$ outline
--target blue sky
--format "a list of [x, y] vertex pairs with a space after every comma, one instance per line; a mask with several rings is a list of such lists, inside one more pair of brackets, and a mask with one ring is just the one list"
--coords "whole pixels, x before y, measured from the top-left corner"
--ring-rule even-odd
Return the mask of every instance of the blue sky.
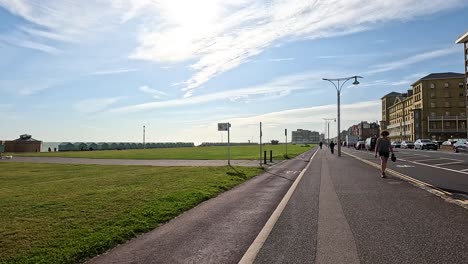
[[[408, 90], [413, 82], [432, 72], [463, 72], [463, 47], [454, 43], [457, 37], [468, 30], [468, 3], [463, 0], [405, 0], [392, 2], [376, 0], [307, 1], [303, 0], [277, 1], [217, 0], [192, 1], [174, 0], [102, 0], [98, 1], [36, 0], [0, 0], [0, 105], [1, 139], [13, 139], [26, 132], [43, 141], [141, 141], [143, 124], [147, 127], [147, 141], [161, 142], [165, 141], [210, 142], [226, 140], [226, 136], [217, 131], [216, 122], [232, 123], [232, 141], [258, 140], [258, 122], [263, 121], [264, 140], [278, 139], [284, 141], [284, 129], [293, 130], [300, 128], [323, 132], [325, 127], [323, 119], [336, 117], [336, 92], [333, 86], [320, 79], [360, 75], [364, 77], [358, 86], [345, 86], [342, 93], [342, 129], [363, 120], [372, 121], [381, 119], [379, 99], [388, 92]], [[334, 123], [331, 127], [332, 136], [336, 134]]]

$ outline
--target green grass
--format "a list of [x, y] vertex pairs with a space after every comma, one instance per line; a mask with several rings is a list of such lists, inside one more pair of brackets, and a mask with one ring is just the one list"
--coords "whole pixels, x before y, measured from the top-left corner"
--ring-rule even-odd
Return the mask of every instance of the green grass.
[[[147, 160], [158, 159], [202, 160], [220, 160], [227, 159], [227, 147], [211, 146], [213, 147], [197, 147], [175, 148], [142, 149], [126, 150], [92, 151], [55, 152], [37, 153], [18, 153], [12, 155], [21, 156], [57, 157], [89, 158], [106, 159], [143, 159]], [[259, 158], [259, 145], [253, 145], [249, 146], [231, 146], [231, 159], [236, 160], [254, 160]], [[261, 148], [267, 151], [267, 158], [269, 158], [269, 151], [273, 150], [273, 159], [280, 160], [284, 159], [285, 149], [285, 145], [266, 145]], [[315, 145], [308, 146], [288, 144], [288, 157], [292, 158], [314, 147]]]
[[55, 164], [0, 163], [0, 263], [75, 263], [100, 253], [141, 233], [152, 229], [200, 203], [256, 175], [261, 171], [257, 168], [205, 167], [168, 167], [75, 165]]

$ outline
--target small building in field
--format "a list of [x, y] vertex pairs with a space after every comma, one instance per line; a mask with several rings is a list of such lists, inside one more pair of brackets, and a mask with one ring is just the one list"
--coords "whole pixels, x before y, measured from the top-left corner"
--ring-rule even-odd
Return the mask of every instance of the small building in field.
[[73, 150], [80, 151], [84, 151], [88, 149], [88, 148], [87, 144], [80, 142], [75, 142], [77, 143], [73, 143], [75, 149]]
[[116, 143], [109, 143], [109, 149], [112, 150], [116, 150], [118, 148], [118, 144]]
[[4, 148], [5, 148], [5, 152], [40, 152], [42, 141], [32, 138], [32, 136], [27, 134], [22, 134], [24, 135], [20, 135], [20, 138], [13, 140], [9, 141], [5, 141]]
[[58, 151], [71, 151], [75, 150], [75, 148], [73, 144], [69, 142], [63, 142], [58, 145]]
[[109, 144], [101, 142], [102, 143], [98, 143], [97, 145], [97, 149], [100, 150], [108, 150], [109, 148]]
[[96, 143], [92, 143], [92, 142], [90, 143], [86, 143], [87, 145], [87, 150], [91, 150], [90, 151], [94, 150], [98, 150], [98, 145]]

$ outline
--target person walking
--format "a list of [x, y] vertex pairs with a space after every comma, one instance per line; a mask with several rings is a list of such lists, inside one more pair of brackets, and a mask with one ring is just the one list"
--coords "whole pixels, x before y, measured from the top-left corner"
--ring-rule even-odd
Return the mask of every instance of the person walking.
[[389, 132], [387, 131], [382, 131], [381, 134], [382, 137], [377, 139], [375, 149], [375, 155], [376, 159], [378, 154], [379, 155], [381, 160], [381, 177], [384, 178], [386, 177], [385, 171], [387, 166], [388, 159], [390, 155], [390, 151], [393, 155], [393, 148], [392, 148], [390, 140], [388, 138]]
[[334, 154], [334, 148], [335, 144], [332, 140], [329, 144], [330, 150], [331, 150], [331, 154]]
[[319, 145], [320, 149], [322, 149], [323, 144], [320, 140]]

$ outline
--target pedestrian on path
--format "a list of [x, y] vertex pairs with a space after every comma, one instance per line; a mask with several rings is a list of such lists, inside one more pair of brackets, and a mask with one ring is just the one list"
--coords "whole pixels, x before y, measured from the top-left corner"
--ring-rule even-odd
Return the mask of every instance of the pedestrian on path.
[[320, 149], [322, 149], [323, 144], [320, 140], [319, 145]]
[[332, 140], [329, 144], [330, 150], [331, 150], [331, 154], [334, 154], [334, 148], [335, 144]]
[[379, 155], [381, 160], [381, 177], [384, 178], [386, 177], [385, 171], [387, 166], [388, 159], [390, 155], [390, 151], [393, 155], [393, 148], [392, 148], [390, 140], [388, 138], [389, 132], [387, 131], [382, 131], [381, 134], [382, 137], [377, 139], [375, 149], [375, 156], [376, 158], [378, 154]]

